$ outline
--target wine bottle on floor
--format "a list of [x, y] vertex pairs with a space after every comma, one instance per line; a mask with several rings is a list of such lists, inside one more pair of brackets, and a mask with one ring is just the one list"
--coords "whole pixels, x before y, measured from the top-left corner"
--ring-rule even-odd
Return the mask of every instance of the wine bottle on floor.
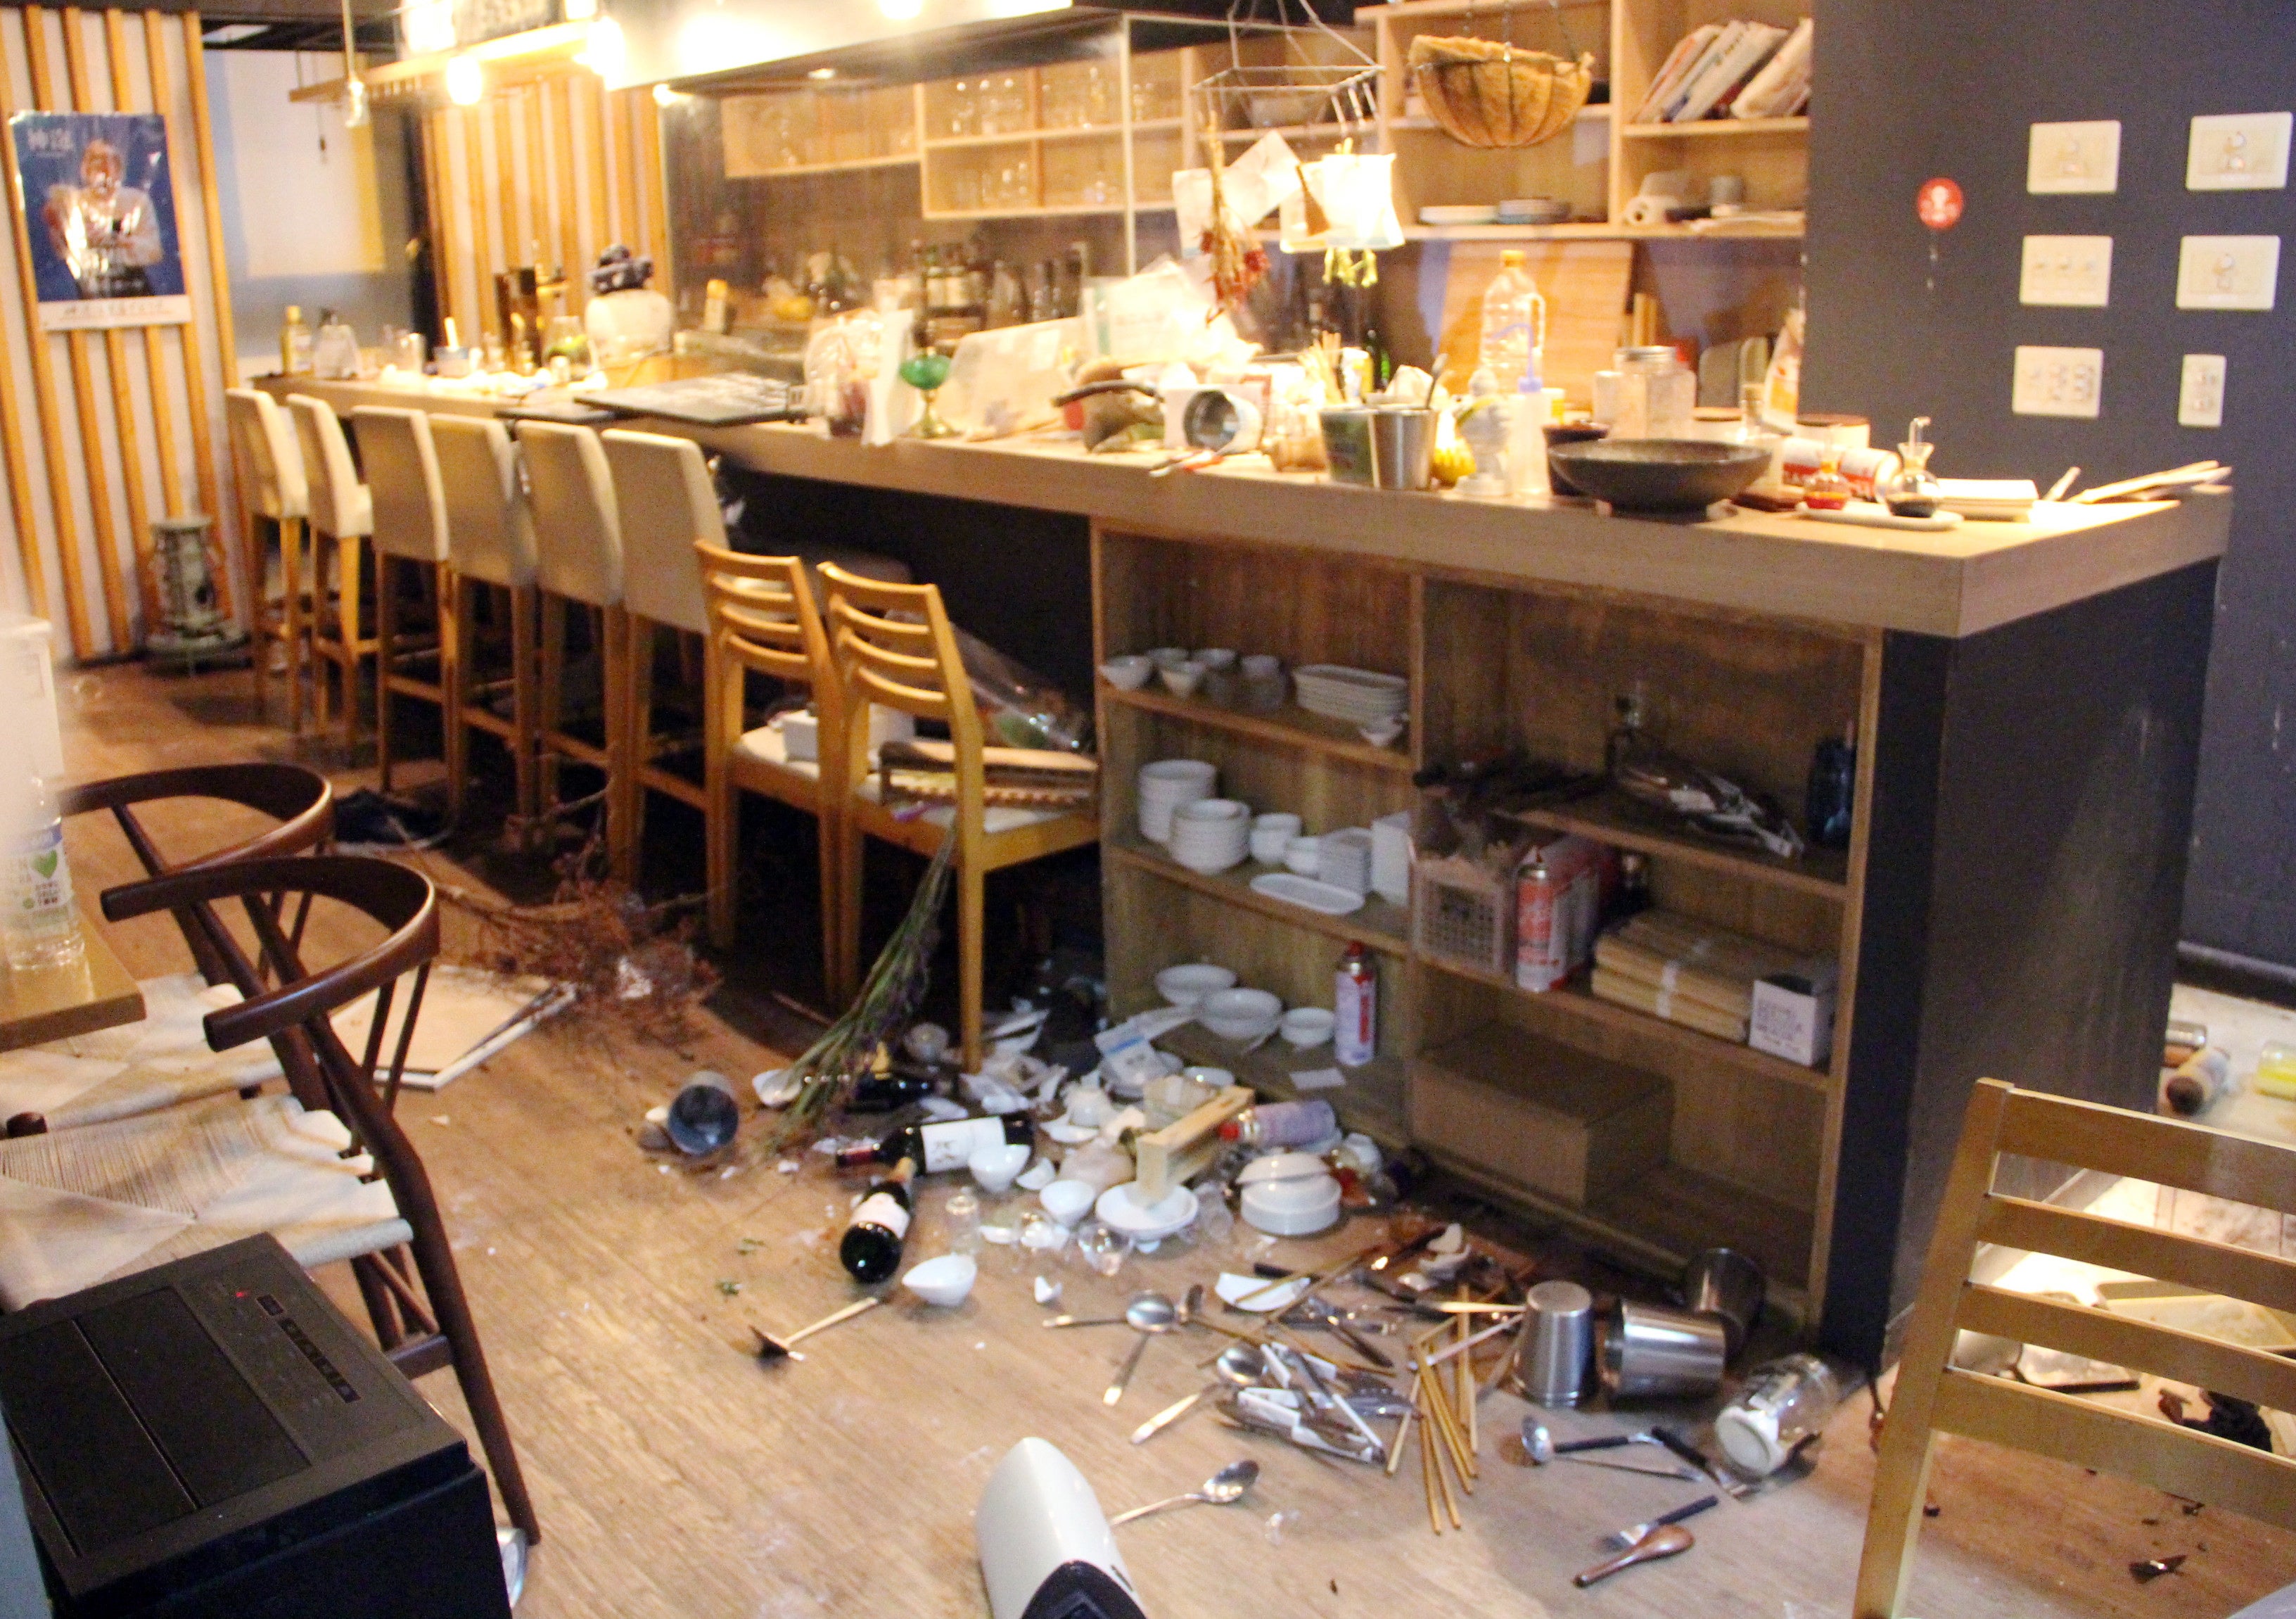
[[1025, 1114], [1014, 1114], [911, 1124], [894, 1130], [875, 1142], [860, 1141], [840, 1149], [835, 1157], [839, 1169], [855, 1169], [912, 1160], [927, 1174], [964, 1169], [978, 1148], [1000, 1144], [1034, 1146], [1034, 1129]]
[[914, 1159], [902, 1158], [887, 1176], [875, 1183], [856, 1208], [840, 1241], [840, 1259], [845, 1269], [857, 1281], [870, 1286], [890, 1278], [900, 1265], [905, 1238], [912, 1220], [912, 1201], [908, 1185], [918, 1169]]

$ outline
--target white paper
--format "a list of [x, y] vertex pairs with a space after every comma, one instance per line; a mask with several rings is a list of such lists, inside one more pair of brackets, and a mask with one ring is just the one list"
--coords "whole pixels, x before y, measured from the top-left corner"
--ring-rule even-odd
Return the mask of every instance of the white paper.
[[1343, 1087], [1346, 1083], [1345, 1074], [1336, 1067], [1294, 1072], [1289, 1078], [1295, 1090], [1310, 1091]]

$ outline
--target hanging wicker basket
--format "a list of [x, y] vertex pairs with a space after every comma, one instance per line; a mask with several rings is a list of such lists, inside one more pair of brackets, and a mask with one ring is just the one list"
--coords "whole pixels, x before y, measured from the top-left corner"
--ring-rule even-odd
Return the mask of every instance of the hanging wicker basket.
[[1574, 60], [1472, 37], [1442, 37], [1422, 36], [1413, 39], [1408, 58], [1410, 75], [1435, 123], [1454, 139], [1474, 148], [1519, 148], [1538, 144], [1562, 134], [1586, 103], [1592, 86], [1594, 57], [1583, 52]]

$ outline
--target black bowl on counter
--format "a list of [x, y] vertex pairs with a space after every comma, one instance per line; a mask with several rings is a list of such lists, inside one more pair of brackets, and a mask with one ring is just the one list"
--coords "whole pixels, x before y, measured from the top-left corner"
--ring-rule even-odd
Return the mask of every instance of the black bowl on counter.
[[1758, 478], [1768, 464], [1769, 452], [1762, 448], [1702, 440], [1605, 439], [1595, 441], [1550, 445], [1549, 460], [1579, 491], [1622, 510], [1643, 512], [1698, 512], [1739, 493]]

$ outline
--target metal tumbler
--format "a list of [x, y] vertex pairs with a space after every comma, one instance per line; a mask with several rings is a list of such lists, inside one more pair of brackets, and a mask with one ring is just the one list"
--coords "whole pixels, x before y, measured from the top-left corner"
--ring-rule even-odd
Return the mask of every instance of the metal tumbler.
[[1570, 1408], [1582, 1403], [1593, 1344], [1593, 1298], [1585, 1287], [1569, 1281], [1549, 1279], [1530, 1288], [1527, 1296], [1528, 1326], [1521, 1341], [1519, 1370], [1525, 1397], [1539, 1406]]
[[1717, 1318], [1665, 1307], [1621, 1302], [1605, 1333], [1601, 1380], [1613, 1400], [1699, 1396], [1713, 1393], [1720, 1385], [1726, 1360], [1726, 1336], [1721, 1321]]
[[1728, 1353], [1734, 1358], [1742, 1350], [1761, 1314], [1766, 1294], [1766, 1276], [1759, 1265], [1742, 1253], [1726, 1247], [1716, 1247], [1695, 1254], [1685, 1267], [1681, 1285], [1684, 1307], [1691, 1312], [1718, 1317], [1725, 1327]]

